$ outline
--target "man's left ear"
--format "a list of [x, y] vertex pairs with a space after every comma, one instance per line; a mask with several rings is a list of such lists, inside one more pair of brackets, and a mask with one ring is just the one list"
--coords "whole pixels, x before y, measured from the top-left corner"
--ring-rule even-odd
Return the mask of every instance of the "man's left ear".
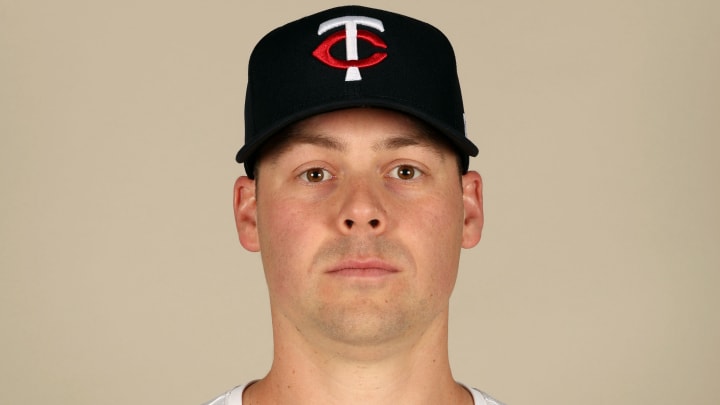
[[464, 210], [464, 218], [462, 248], [472, 248], [480, 241], [484, 222], [482, 184], [482, 179], [479, 173], [474, 171], [470, 171], [462, 176], [462, 183]]

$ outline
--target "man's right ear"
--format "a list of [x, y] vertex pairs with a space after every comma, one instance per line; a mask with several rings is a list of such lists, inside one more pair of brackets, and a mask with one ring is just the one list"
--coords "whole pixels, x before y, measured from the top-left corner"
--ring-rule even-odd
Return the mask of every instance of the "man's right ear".
[[236, 226], [240, 242], [243, 247], [249, 251], [256, 252], [260, 250], [258, 233], [257, 228], [257, 215], [256, 192], [255, 181], [245, 176], [241, 176], [236, 181], [234, 187], [234, 199], [233, 204]]

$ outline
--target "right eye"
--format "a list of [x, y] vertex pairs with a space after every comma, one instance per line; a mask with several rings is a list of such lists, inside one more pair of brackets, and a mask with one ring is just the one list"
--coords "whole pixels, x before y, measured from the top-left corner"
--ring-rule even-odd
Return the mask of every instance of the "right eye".
[[302, 180], [311, 183], [318, 183], [326, 181], [332, 178], [331, 173], [327, 170], [319, 167], [317, 168], [312, 168], [305, 171], [300, 174], [299, 177]]

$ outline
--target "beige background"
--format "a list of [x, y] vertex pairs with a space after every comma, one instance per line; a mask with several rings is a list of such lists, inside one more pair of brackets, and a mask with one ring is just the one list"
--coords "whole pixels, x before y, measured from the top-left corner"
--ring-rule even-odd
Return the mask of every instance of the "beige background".
[[[720, 162], [720, 1], [661, 1], [393, 1], [389, 8], [430, 21], [448, 34], [457, 49], [471, 136], [482, 152], [472, 166], [485, 176], [487, 223], [482, 243], [465, 254], [453, 304], [450, 351], [456, 378], [490, 392], [511, 404], [720, 404]], [[232, 161], [243, 135], [242, 115], [247, 56], [255, 42], [272, 27], [339, 2], [327, 1], [205, 1], [12, 1], [0, 2], [0, 404], [198, 404], [234, 385], [264, 375], [270, 364], [271, 339], [266, 294], [258, 257], [243, 251], [236, 240], [231, 211], [231, 183], [243, 170]]]

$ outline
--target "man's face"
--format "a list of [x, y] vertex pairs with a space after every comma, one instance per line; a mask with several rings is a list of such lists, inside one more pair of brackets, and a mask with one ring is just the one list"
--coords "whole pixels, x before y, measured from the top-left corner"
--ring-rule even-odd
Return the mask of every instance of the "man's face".
[[[315, 116], [300, 123], [293, 130], [288, 144], [258, 162], [257, 188], [253, 191], [250, 179], [243, 178], [248, 185], [243, 192], [236, 189], [236, 213], [241, 240], [246, 248], [261, 251], [275, 322], [287, 323], [303, 335], [356, 345], [378, 344], [421, 331], [433, 322], [444, 318], [456, 277], [461, 247], [472, 247], [479, 240], [482, 221], [480, 178], [474, 171], [460, 178], [454, 153], [422, 133], [412, 121], [402, 114], [380, 109], [349, 109]], [[238, 198], [244, 192], [252, 198]]]

